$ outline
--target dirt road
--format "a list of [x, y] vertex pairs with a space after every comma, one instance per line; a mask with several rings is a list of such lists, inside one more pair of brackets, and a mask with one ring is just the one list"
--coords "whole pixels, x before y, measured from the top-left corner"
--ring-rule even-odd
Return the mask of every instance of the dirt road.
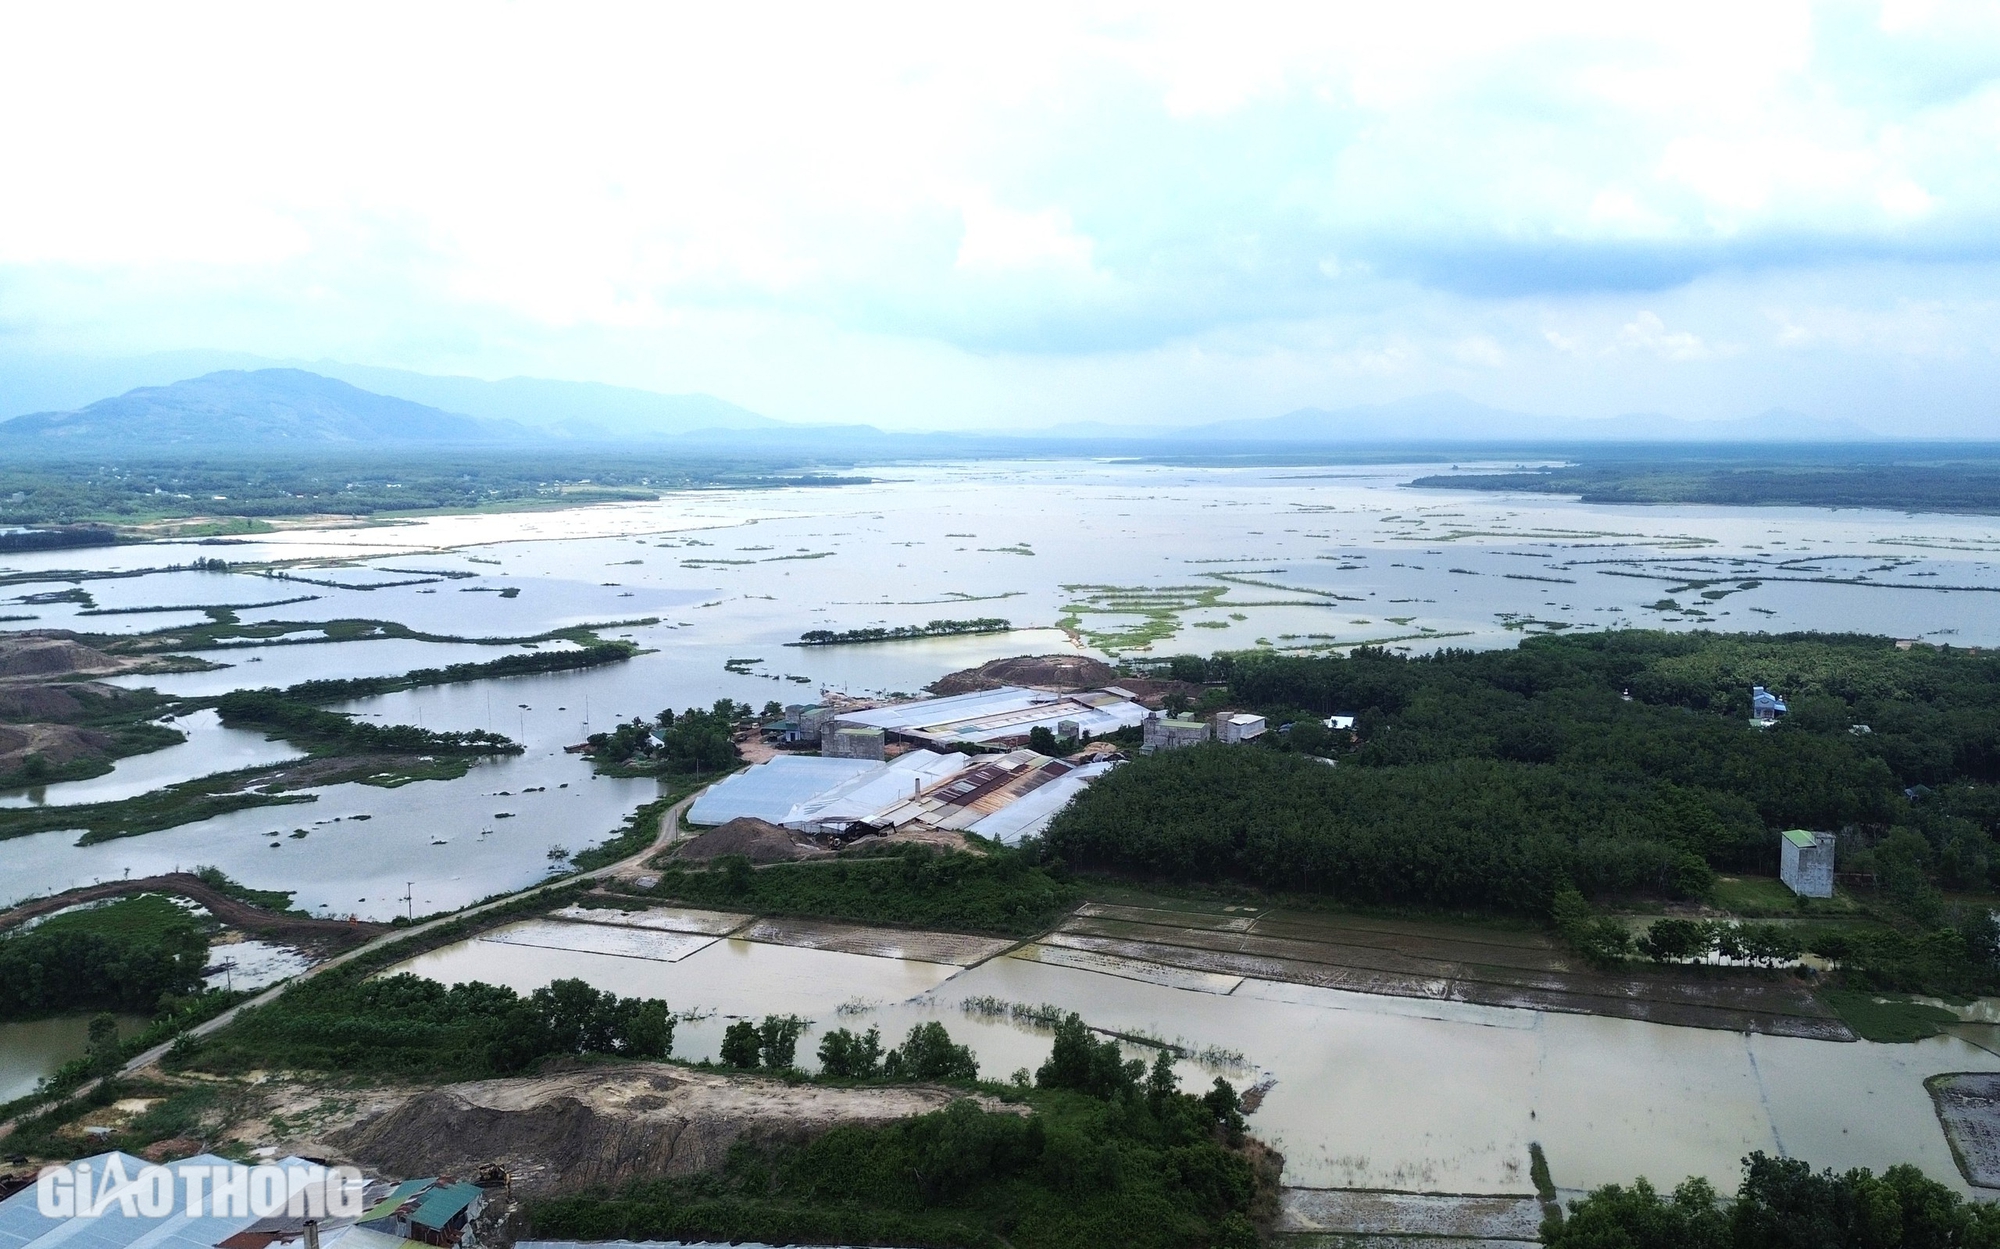
[[[610, 865], [531, 887], [511, 895], [407, 927], [383, 929], [376, 925], [377, 934], [363, 944], [322, 962], [189, 1030], [196, 1035], [207, 1035], [228, 1026], [241, 1011], [273, 1001], [288, 988], [369, 953], [431, 931], [444, 924], [475, 916], [524, 898], [583, 880], [598, 880], [640, 866], [670, 838], [682, 812], [703, 792], [698, 790], [665, 811], [654, 841], [640, 852]], [[172, 1042], [153, 1047], [129, 1060], [120, 1070], [120, 1074], [130, 1074], [161, 1061]], [[101, 1082], [94, 1079], [71, 1094], [69, 1100], [85, 1096]], [[0, 1140], [11, 1133], [18, 1119], [0, 1125]]]
[[84, 903], [140, 893], [172, 894], [196, 901], [227, 926], [285, 940], [324, 944], [331, 940], [343, 946], [388, 931], [386, 925], [351, 919], [321, 919], [275, 912], [223, 894], [194, 874], [177, 872], [84, 887], [17, 906], [0, 913], [0, 932], [37, 917]]

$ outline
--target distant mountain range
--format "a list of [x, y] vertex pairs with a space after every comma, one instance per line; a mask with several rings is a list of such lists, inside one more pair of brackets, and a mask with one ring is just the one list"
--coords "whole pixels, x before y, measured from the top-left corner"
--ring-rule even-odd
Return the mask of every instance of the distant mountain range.
[[0, 440], [68, 446], [199, 447], [208, 448], [415, 444], [521, 441], [527, 434], [520, 426], [447, 412], [423, 404], [360, 389], [345, 382], [296, 369], [268, 369], [249, 372], [230, 369], [164, 386], [139, 388], [74, 411], [31, 413], [0, 423]]
[[1645, 414], [1599, 419], [1545, 417], [1495, 408], [1449, 393], [1337, 410], [1306, 408], [1275, 417], [1176, 427], [1075, 424], [1038, 430], [952, 434], [887, 433], [874, 427], [788, 424], [704, 394], [667, 395], [607, 385], [525, 378], [491, 381], [324, 363], [340, 377], [294, 368], [228, 369], [161, 386], [144, 386], [72, 411], [31, 413], [0, 422], [0, 445], [23, 450], [97, 447], [282, 448], [440, 444], [507, 446], [658, 443], [690, 447], [833, 455], [910, 452], [1005, 454], [1008, 448], [1053, 449], [1083, 443], [1127, 449], [1168, 446], [1211, 449], [1227, 445], [1556, 444], [1623, 442], [1834, 442], [1882, 439], [1854, 422], [1824, 420], [1776, 409], [1746, 420], [1697, 422]]
[[710, 395], [698, 393], [671, 395], [598, 383], [518, 377], [496, 381], [322, 362], [313, 367], [326, 375], [378, 392], [489, 420], [512, 422], [562, 437], [590, 441], [616, 441], [680, 436], [700, 431], [725, 430], [785, 429], [788, 425]]

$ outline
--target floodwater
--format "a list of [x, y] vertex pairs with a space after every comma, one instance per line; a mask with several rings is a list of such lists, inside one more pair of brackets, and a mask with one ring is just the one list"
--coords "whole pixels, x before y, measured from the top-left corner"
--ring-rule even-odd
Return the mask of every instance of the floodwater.
[[[39, 1081], [52, 1074], [65, 1062], [83, 1056], [87, 1047], [90, 1015], [75, 1015], [23, 1022], [0, 1023], [0, 1104], [33, 1092]], [[145, 1023], [137, 1017], [119, 1016], [121, 1034], [129, 1035]]]
[[[2000, 643], [2000, 522], [1993, 518], [1811, 509], [1603, 507], [1555, 498], [1409, 489], [1402, 484], [1438, 465], [1228, 469], [1071, 461], [889, 467], [867, 486], [690, 492], [654, 502], [281, 532], [220, 546], [188, 543], [8, 554], [4, 573], [41, 578], [0, 587], [0, 614], [36, 616], [18, 626], [132, 632], [206, 620], [191, 608], [228, 606], [245, 622], [296, 622], [285, 644], [239, 644], [198, 653], [228, 668], [115, 679], [190, 696], [495, 658], [555, 629], [588, 623], [649, 649], [636, 660], [590, 671], [435, 687], [351, 703], [345, 711], [436, 729], [491, 729], [524, 741], [527, 756], [483, 764], [464, 779], [388, 790], [322, 789], [314, 806], [247, 811], [190, 827], [83, 848], [66, 832], [12, 841], [0, 903], [133, 871], [207, 862], [256, 887], [303, 888], [302, 903], [379, 918], [519, 888], [545, 874], [552, 843], [577, 851], [610, 836], [651, 785], [588, 780], [588, 763], [559, 749], [624, 719], [731, 698], [753, 704], [811, 702], [822, 692], [910, 693], [950, 671], [1015, 653], [1165, 654], [1258, 646], [1302, 650], [1371, 642], [1405, 650], [1514, 644], [1525, 633], [1632, 626], [1774, 630], [1835, 627], [1971, 645]], [[216, 731], [92, 781], [47, 788], [42, 802], [92, 801], [145, 778], [184, 779], [241, 766], [240, 740]], [[910, 625], [988, 615], [1030, 627], [1011, 633], [844, 647], [791, 647], [806, 630]], [[566, 783], [571, 800], [500, 827], [494, 793]], [[323, 621], [389, 619], [448, 641], [381, 638], [324, 642]], [[347, 810], [374, 815], [364, 837], [289, 834]], [[203, 573], [168, 568], [217, 557], [255, 569]], [[27, 597], [81, 589], [91, 602], [22, 603]], [[1130, 590], [1152, 592], [1161, 615], [1137, 614]], [[141, 573], [109, 579], [69, 579], [63, 570]]]
[[891, 1045], [915, 1024], [937, 1019], [978, 1054], [984, 1074], [1000, 1078], [1048, 1057], [1047, 1031], [964, 1010], [968, 998], [1077, 1010], [1095, 1027], [1172, 1041], [1212, 1059], [1178, 1063], [1184, 1089], [1203, 1087], [1220, 1071], [1238, 1085], [1272, 1082], [1252, 1129], [1284, 1154], [1286, 1184], [1468, 1193], [1528, 1193], [1528, 1143], [1542, 1143], [1559, 1187], [1580, 1189], [1645, 1175], [1666, 1186], [1697, 1173], [1732, 1191], [1743, 1155], [1757, 1149], [1839, 1169], [1912, 1162], [1939, 1181], [1965, 1192], [1922, 1081], [1933, 1073], [2000, 1069], [2000, 1057], [1949, 1035], [1908, 1046], [1826, 1042], [1363, 994], [1246, 979], [1233, 993], [1191, 991], [1006, 956], [967, 969], [722, 938], [671, 961], [471, 940], [424, 955], [398, 967], [448, 983], [479, 979], [525, 991], [573, 975], [620, 994], [654, 996], [695, 1017], [677, 1026], [674, 1053], [688, 1059], [715, 1058], [730, 1019], [791, 1013], [814, 1021], [799, 1045], [800, 1064], [811, 1067], [818, 1037], [831, 1028], [877, 1026]]
[[94, 778], [0, 792], [0, 807], [55, 806], [111, 801], [137, 796], [177, 783], [219, 773], [281, 762], [300, 757], [300, 752], [287, 743], [268, 739], [264, 733], [222, 727], [217, 712], [205, 708], [165, 723], [185, 734], [186, 740], [177, 745], [115, 761], [111, 772]]

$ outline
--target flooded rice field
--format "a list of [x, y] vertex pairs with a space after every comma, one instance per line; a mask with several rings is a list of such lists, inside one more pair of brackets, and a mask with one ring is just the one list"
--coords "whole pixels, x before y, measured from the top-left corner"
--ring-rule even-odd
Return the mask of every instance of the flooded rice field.
[[1844, 1041], [1854, 1039], [1848, 1028], [1794, 981], [1774, 975], [1764, 982], [1706, 976], [1700, 968], [1615, 975], [1598, 972], [1540, 932], [1439, 925], [1376, 917], [1273, 911], [1216, 916], [1131, 906], [1090, 904], [1041, 941], [1037, 959], [1180, 988], [1198, 985], [1160, 977], [1191, 973], [1213, 977], [1211, 992], [1232, 993], [1232, 977], [1328, 988]]
[[[1853, 511], [1585, 505], [1556, 498], [1410, 489], [1402, 484], [1436, 466], [1227, 469], [1061, 461], [880, 468], [872, 485], [680, 494], [649, 503], [289, 530], [247, 539], [8, 554], [0, 605], [22, 627], [126, 634], [203, 625], [224, 608], [244, 625], [291, 623], [282, 636], [189, 647], [216, 670], [113, 678], [114, 683], [198, 696], [321, 678], [371, 676], [574, 644], [547, 634], [586, 623], [650, 650], [631, 662], [588, 671], [426, 688], [344, 706], [362, 716], [434, 729], [491, 729], [525, 742], [526, 756], [482, 764], [464, 778], [365, 794], [358, 785], [317, 791], [314, 806], [250, 813], [84, 848], [62, 831], [11, 842], [0, 903], [132, 872], [209, 862], [255, 887], [303, 888], [301, 903], [381, 919], [515, 889], [545, 874], [552, 844], [576, 852], [603, 839], [653, 790], [644, 782], [587, 782], [588, 765], [560, 749], [619, 720], [728, 697], [756, 705], [810, 701], [821, 691], [914, 692], [944, 673], [1005, 655], [1062, 650], [1114, 656], [1259, 646], [1306, 651], [1369, 643], [1404, 649], [1510, 645], [1527, 633], [1632, 626], [1781, 630], [1825, 625], [1964, 644], [2000, 643], [2000, 525], [1990, 518]], [[0, 797], [7, 805], [89, 802], [284, 756], [285, 746], [198, 726], [183, 746], [122, 762], [109, 776]], [[1012, 621], [1017, 631], [856, 646], [795, 647], [802, 633], [990, 616]], [[499, 827], [495, 794], [567, 783], [566, 799]], [[361, 838], [291, 837], [349, 811], [373, 817]], [[382, 620], [414, 634], [326, 640], [333, 620]], [[221, 558], [229, 571], [193, 571], [188, 564]]]
[[[1041, 1006], [1080, 1012], [1095, 1027], [1126, 1038], [1132, 1056], [1151, 1056], [1141, 1038], [1178, 1045], [1184, 1086], [1204, 1085], [1216, 1074], [1270, 1088], [1252, 1125], [1286, 1156], [1289, 1186], [1527, 1195], [1528, 1143], [1542, 1143], [1559, 1187], [1575, 1190], [1644, 1174], [1667, 1184], [1697, 1173], [1729, 1190], [1751, 1149], [1803, 1157], [1836, 1169], [1912, 1161], [1938, 1180], [1964, 1188], [1923, 1081], [1945, 1071], [2000, 1071], [2000, 1057], [1953, 1036], [1900, 1046], [1676, 1026], [1649, 1021], [1487, 1005], [1439, 996], [1395, 996], [1245, 976], [1231, 979], [1154, 964], [1154, 978], [1131, 975], [1135, 960], [1108, 969], [1050, 960], [1048, 944], [998, 953], [952, 936], [684, 912], [642, 921], [696, 930], [680, 933], [616, 924], [531, 920], [415, 958], [397, 968], [451, 983], [480, 979], [526, 991], [568, 975], [623, 994], [663, 997], [681, 1016], [674, 1053], [692, 1060], [715, 1057], [730, 1020], [793, 1013], [813, 1021], [799, 1049], [806, 1066], [824, 1030], [877, 1026], [890, 1044], [915, 1024], [937, 1019], [976, 1051], [988, 1076], [1037, 1067], [1049, 1051]], [[613, 933], [665, 939], [656, 955]], [[547, 928], [574, 930], [551, 940]]]

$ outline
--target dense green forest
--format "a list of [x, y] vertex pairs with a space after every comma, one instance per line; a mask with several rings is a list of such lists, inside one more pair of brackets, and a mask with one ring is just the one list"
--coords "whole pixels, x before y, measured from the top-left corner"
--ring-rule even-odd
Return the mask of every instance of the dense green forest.
[[[2000, 883], [2000, 657], [1849, 635], [1727, 635], [1626, 631], [1527, 640], [1515, 651], [1445, 651], [1412, 659], [1362, 647], [1346, 659], [1249, 654], [1177, 657], [1166, 668], [1179, 678], [1223, 683], [1227, 698], [1294, 727], [1247, 747], [1204, 746], [1138, 758], [1094, 784], [1050, 827], [1047, 849], [1070, 863], [1188, 881], [1229, 880], [1362, 902], [1543, 912], [1568, 887], [1590, 896], [1702, 897], [1716, 870], [1775, 873], [1779, 831], [1797, 826], [1839, 832], [1839, 871], [1869, 877], [1919, 930], [1959, 924], [1960, 947], [1982, 958], [1994, 945], [1990, 922], [1954, 914], [1939, 889], [1985, 893]], [[1789, 699], [1790, 713], [1768, 729], [1748, 722], [1751, 685], [1775, 688]], [[1327, 731], [1319, 719], [1334, 713], [1356, 716], [1353, 734]], [[1883, 953], [1888, 962], [1931, 957], [1906, 943]]]
[[88, 520], [122, 524], [195, 516], [274, 518], [330, 513], [353, 515], [445, 509], [516, 508], [655, 498], [667, 490], [865, 483], [865, 478], [800, 475], [778, 457], [570, 451], [540, 448], [532, 452], [475, 452], [451, 455], [449, 464], [423, 466], [404, 456], [350, 453], [225, 455], [75, 460], [18, 456], [0, 468], [0, 525], [69, 524]]
[[1672, 462], [1594, 463], [1511, 473], [1435, 475], [1412, 481], [1417, 487], [1577, 495], [1585, 503], [1648, 504], [1702, 503], [1735, 506], [1837, 507], [1990, 514], [2000, 512], [2000, 466], [1989, 462], [1918, 464], [1701, 463]]
[[673, 859], [655, 862], [663, 871], [648, 895], [691, 904], [774, 915], [840, 918], [854, 921], [1028, 937], [1045, 930], [1082, 897], [1080, 891], [1017, 851], [990, 845], [984, 854], [940, 853], [913, 844], [892, 855], [767, 866], [756, 870], [741, 856], [724, 856], [705, 871], [690, 871]]
[[1670, 1194], [1660, 1194], [1643, 1178], [1631, 1186], [1608, 1185], [1573, 1203], [1566, 1218], [1544, 1224], [1543, 1241], [1552, 1249], [1995, 1249], [2000, 1246], [2000, 1206], [1965, 1199], [1910, 1165], [1893, 1166], [1878, 1176], [1866, 1169], [1814, 1172], [1807, 1162], [1754, 1153], [1745, 1159], [1744, 1179], [1735, 1197], [1724, 1202], [1705, 1179], [1689, 1179]]
[[0, 936], [0, 1021], [88, 1010], [122, 1011], [151, 1015], [165, 999], [198, 991], [210, 948], [203, 927], [185, 910], [162, 898], [147, 896], [92, 909], [59, 914], [34, 927]]
[[518, 1072], [552, 1055], [597, 1053], [656, 1059], [670, 1054], [675, 1020], [664, 1002], [618, 997], [579, 980], [559, 980], [524, 997], [507, 988], [475, 982], [450, 987], [407, 973], [372, 979], [343, 969], [290, 989], [270, 1004], [243, 1013], [230, 1027], [197, 1042], [191, 1038], [172, 1055], [175, 1063], [228, 1074], [273, 1065], [325, 1071], [442, 1080], [472, 1079]]

